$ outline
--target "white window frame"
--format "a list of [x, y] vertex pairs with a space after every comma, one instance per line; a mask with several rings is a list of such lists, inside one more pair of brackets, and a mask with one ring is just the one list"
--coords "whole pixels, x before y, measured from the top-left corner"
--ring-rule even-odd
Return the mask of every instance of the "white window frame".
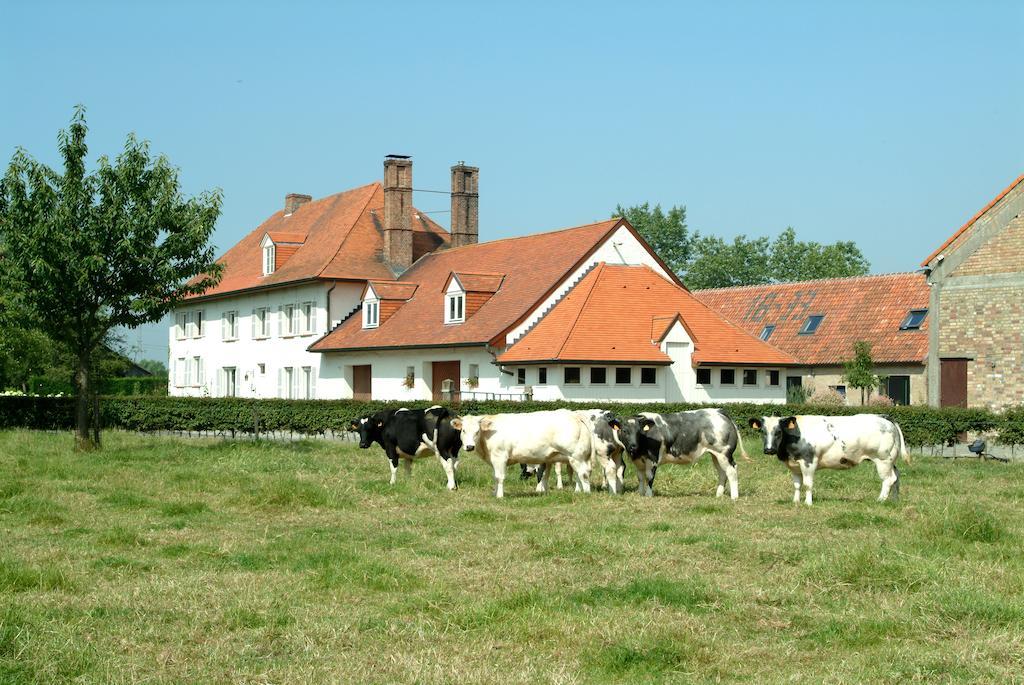
[[315, 301], [307, 301], [300, 304], [300, 317], [302, 322], [301, 331], [302, 335], [309, 335], [317, 333], [317, 307]]
[[188, 380], [188, 367], [186, 361], [186, 357], [178, 357], [175, 362], [174, 377], [174, 386], [180, 388], [185, 386]]
[[234, 341], [238, 340], [238, 324], [239, 314], [237, 310], [230, 310], [224, 312], [222, 316], [222, 339], [225, 341]]
[[304, 399], [316, 399], [316, 379], [314, 367], [309, 366], [303, 366], [301, 370], [300, 380], [301, 384], [301, 394]]
[[188, 337], [195, 338], [200, 338], [204, 336], [205, 318], [205, 314], [203, 310], [194, 310], [189, 317], [192, 334]]
[[221, 394], [225, 397], [236, 397], [238, 393], [238, 378], [237, 367], [223, 367], [221, 370]]
[[454, 292], [446, 294], [445, 305], [445, 324], [461, 323], [465, 321], [465, 292]]
[[363, 300], [363, 328], [367, 329], [379, 327], [379, 309], [380, 301], [376, 298]]
[[191, 363], [187, 364], [186, 368], [190, 368], [191, 376], [188, 383], [193, 387], [200, 387], [203, 383], [203, 361], [201, 357], [197, 355], [191, 357]]
[[291, 303], [279, 306], [279, 325], [281, 337], [292, 337], [296, 335], [297, 321], [298, 317], [297, 310], [297, 305]]
[[184, 340], [186, 337], [186, 331], [188, 324], [189, 317], [187, 312], [176, 312], [175, 317], [175, 340]]
[[276, 268], [276, 247], [274, 243], [267, 234], [266, 235], [261, 243], [262, 253], [262, 272], [264, 276], [272, 275]]
[[269, 319], [270, 309], [267, 307], [256, 307], [253, 311], [252, 336], [254, 340], [262, 339], [266, 339], [270, 337], [270, 317]]

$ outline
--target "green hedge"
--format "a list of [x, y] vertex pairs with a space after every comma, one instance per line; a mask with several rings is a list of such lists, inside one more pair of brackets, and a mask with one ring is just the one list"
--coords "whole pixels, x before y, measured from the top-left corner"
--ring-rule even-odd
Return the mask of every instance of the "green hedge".
[[[186, 398], [145, 396], [141, 397], [104, 397], [101, 403], [103, 427], [145, 432], [160, 431], [216, 431], [232, 434], [253, 432], [258, 424], [259, 432], [282, 431], [313, 435], [345, 431], [351, 419], [391, 407], [427, 407], [433, 403], [426, 401], [408, 403], [313, 400], [258, 400], [234, 398]], [[736, 403], [720, 405], [748, 435], [747, 419], [752, 416], [802, 414], [847, 415], [864, 412], [888, 415], [900, 424], [908, 444], [916, 446], [952, 443], [960, 433], [997, 431], [1003, 444], [1024, 444], [1024, 406], [998, 414], [983, 410], [901, 406], [878, 408], [842, 407], [812, 407], [805, 405], [774, 405]], [[73, 426], [74, 398], [2, 396], [0, 400], [0, 428], [68, 429]], [[458, 414], [532, 411], [561, 408], [588, 408], [598, 404], [624, 415], [645, 411], [677, 411], [711, 405], [619, 403], [615, 404], [551, 402], [465, 401], [457, 409]]]
[[104, 395], [127, 396], [166, 396], [168, 384], [167, 376], [139, 376], [137, 377], [121, 377], [105, 379], [101, 384], [100, 393]]

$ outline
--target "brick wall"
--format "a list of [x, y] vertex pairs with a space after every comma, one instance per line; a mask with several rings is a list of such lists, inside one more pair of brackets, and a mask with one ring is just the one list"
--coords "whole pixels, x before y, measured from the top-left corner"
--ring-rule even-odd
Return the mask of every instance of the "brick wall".
[[1015, 273], [1024, 271], [1024, 216], [1016, 216], [998, 236], [982, 245], [953, 272], [953, 277], [960, 276]]

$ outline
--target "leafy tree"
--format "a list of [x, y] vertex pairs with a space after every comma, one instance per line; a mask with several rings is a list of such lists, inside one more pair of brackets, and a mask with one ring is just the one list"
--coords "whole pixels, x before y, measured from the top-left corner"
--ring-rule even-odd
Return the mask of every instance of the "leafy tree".
[[797, 240], [795, 230], [788, 226], [771, 245], [769, 260], [773, 280], [779, 282], [866, 275], [871, 266], [854, 242], [850, 241], [840, 241], [826, 246], [814, 241], [806, 242]]
[[618, 204], [612, 216], [626, 218], [630, 223], [672, 270], [678, 274], [685, 272], [692, 257], [694, 243], [698, 234], [691, 234], [686, 224], [686, 206], [672, 206], [666, 214], [658, 203], [652, 210], [647, 202], [640, 205], [626, 207]]
[[177, 171], [164, 156], [151, 158], [148, 144], [129, 135], [122, 151], [112, 163], [106, 156], [100, 157], [97, 171], [86, 172], [86, 121], [83, 107], [77, 107], [68, 128], [60, 132], [58, 148], [65, 164], [62, 174], [31, 158], [24, 150], [17, 150], [0, 185], [0, 234], [11, 285], [17, 289], [42, 331], [73, 354], [76, 401], [76, 445], [80, 450], [99, 447], [98, 405], [95, 400], [97, 355], [117, 327], [130, 329], [160, 319], [186, 296], [200, 293], [219, 282], [221, 267], [216, 264], [209, 240], [220, 210], [220, 191], [205, 192], [192, 199], [181, 196]]
[[168, 371], [167, 366], [162, 361], [147, 359], [143, 359], [137, 362], [138, 366], [148, 371], [155, 376], [168, 376]]
[[687, 286], [693, 289], [724, 287], [769, 283], [772, 279], [768, 259], [769, 242], [767, 238], [747, 239], [745, 235], [736, 236], [730, 244], [717, 236], [701, 236], [695, 243], [695, 256], [688, 269], [682, 276]]
[[866, 341], [856, 341], [854, 345], [854, 359], [844, 362], [844, 381], [851, 387], [861, 389], [861, 404], [865, 404], [865, 389], [870, 396], [870, 390], [878, 386], [880, 379], [875, 373], [871, 351], [871, 344]]

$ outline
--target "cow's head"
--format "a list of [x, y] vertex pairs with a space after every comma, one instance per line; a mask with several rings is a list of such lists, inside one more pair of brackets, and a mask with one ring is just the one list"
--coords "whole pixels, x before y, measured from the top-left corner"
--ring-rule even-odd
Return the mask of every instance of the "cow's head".
[[660, 441], [658, 429], [653, 419], [640, 415], [621, 419], [614, 416], [608, 419], [617, 440], [627, 454], [634, 458], [640, 453], [643, 443], [648, 440]]
[[462, 444], [464, 449], [469, 452], [474, 451], [478, 444], [483, 444], [487, 436], [493, 429], [493, 423], [491, 418], [486, 416], [478, 416], [469, 415], [451, 420], [452, 427], [459, 431]]
[[776, 455], [783, 460], [788, 459], [786, 444], [799, 439], [799, 429], [796, 417], [792, 416], [783, 418], [766, 416], [750, 418], [749, 425], [762, 433], [764, 454]]
[[383, 424], [383, 418], [372, 416], [364, 416], [351, 422], [351, 429], [359, 433], [360, 438], [359, 447], [363, 449], [369, 448], [374, 440], [378, 440], [382, 434]]

